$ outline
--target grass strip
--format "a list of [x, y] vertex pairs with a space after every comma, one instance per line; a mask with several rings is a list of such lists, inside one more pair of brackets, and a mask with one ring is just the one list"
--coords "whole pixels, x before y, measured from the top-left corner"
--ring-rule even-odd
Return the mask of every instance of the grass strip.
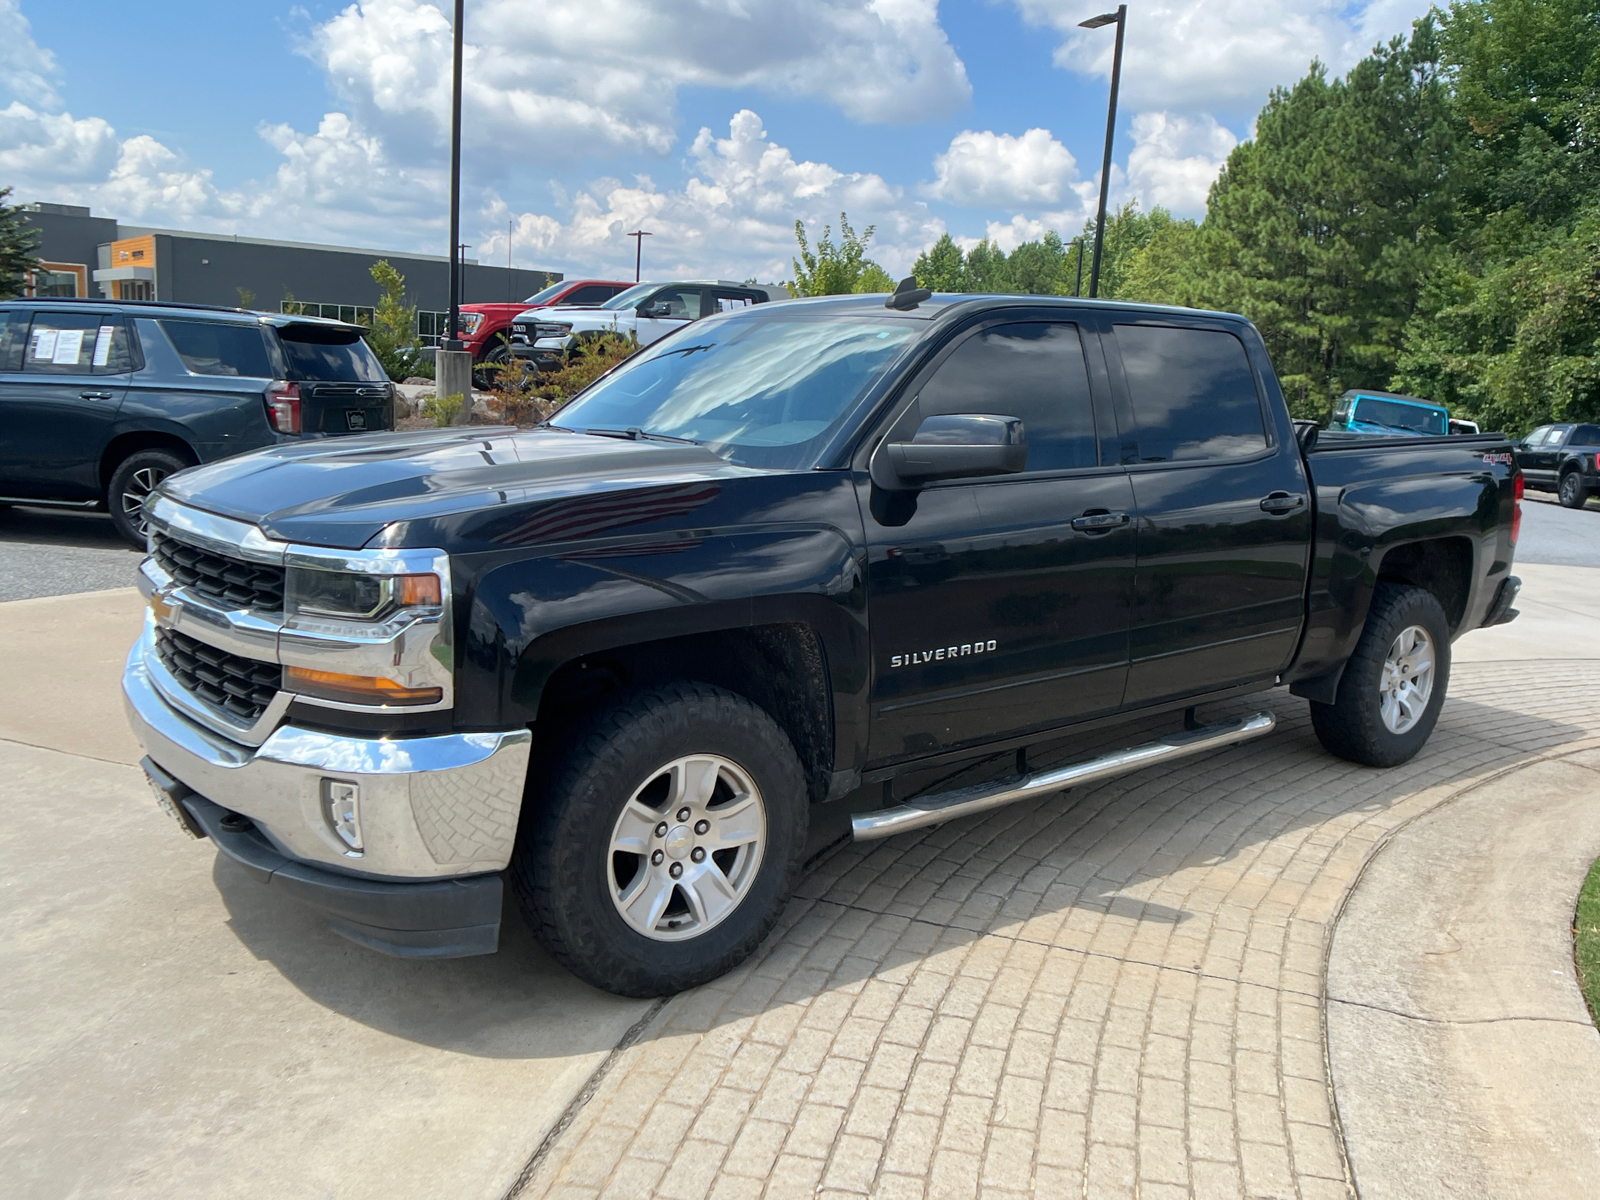
[[1574, 923], [1575, 959], [1580, 985], [1592, 1018], [1600, 1025], [1600, 858], [1590, 868], [1579, 894]]

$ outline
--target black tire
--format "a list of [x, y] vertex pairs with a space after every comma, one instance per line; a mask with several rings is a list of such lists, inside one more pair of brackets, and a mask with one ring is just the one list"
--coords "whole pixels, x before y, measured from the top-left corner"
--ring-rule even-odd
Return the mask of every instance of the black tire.
[[170, 475], [193, 465], [170, 450], [139, 450], [122, 461], [113, 472], [108, 486], [106, 502], [115, 528], [126, 541], [140, 549], [146, 548], [146, 537], [141, 507], [144, 497]]
[[1558, 498], [1561, 505], [1570, 509], [1582, 509], [1585, 505], [1588, 494], [1581, 472], [1577, 470], [1572, 470], [1562, 475], [1558, 487]]
[[[1418, 753], [1435, 727], [1447, 691], [1450, 667], [1449, 625], [1441, 605], [1431, 593], [1414, 586], [1381, 582], [1375, 591], [1363, 633], [1345, 669], [1333, 704], [1311, 703], [1312, 727], [1325, 748], [1338, 757], [1373, 767], [1390, 767], [1406, 762]], [[1424, 630], [1431, 641], [1434, 665], [1431, 691], [1421, 714], [1410, 727], [1396, 733], [1385, 721], [1382, 708], [1385, 663], [1399, 634], [1415, 626]]]
[[503, 335], [496, 335], [492, 340], [494, 345], [473, 368], [473, 387], [479, 390], [489, 390], [498, 385], [500, 372], [491, 368], [497, 367], [510, 360], [510, 349]]
[[[647, 997], [674, 993], [721, 976], [749, 956], [773, 927], [796, 884], [806, 841], [808, 797], [799, 761], [787, 736], [765, 711], [736, 694], [704, 684], [681, 682], [623, 695], [562, 737], [568, 748], [550, 772], [535, 807], [523, 818], [510, 868], [513, 887], [536, 935], [556, 960], [592, 985], [619, 995]], [[659, 941], [662, 925], [674, 919], [671, 904], [655, 924], [658, 934], [650, 937], [625, 920], [611, 892], [620, 865], [655, 871], [645, 859], [613, 853], [611, 839], [626, 806], [642, 787], [647, 797], [668, 765], [689, 755], [715, 755], [735, 765], [756, 787], [765, 821], [765, 840], [741, 897], [726, 915], [700, 933]], [[672, 891], [674, 905], [686, 901], [687, 893]], [[668, 805], [661, 815], [676, 820]]]

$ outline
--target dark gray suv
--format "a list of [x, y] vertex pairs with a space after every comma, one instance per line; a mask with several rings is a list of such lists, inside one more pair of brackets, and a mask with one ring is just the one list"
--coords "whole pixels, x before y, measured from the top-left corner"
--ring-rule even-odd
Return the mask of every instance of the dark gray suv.
[[154, 302], [25, 299], [0, 302], [0, 506], [15, 504], [108, 510], [122, 536], [144, 546], [143, 498], [162, 480], [179, 469], [276, 443], [394, 428], [394, 390], [358, 326], [323, 319]]

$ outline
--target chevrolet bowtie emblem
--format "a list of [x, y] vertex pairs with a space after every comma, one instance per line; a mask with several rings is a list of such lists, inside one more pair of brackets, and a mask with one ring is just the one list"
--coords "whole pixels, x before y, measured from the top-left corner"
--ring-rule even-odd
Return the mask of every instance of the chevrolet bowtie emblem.
[[158, 592], [150, 594], [148, 604], [158, 624], [165, 625], [170, 625], [174, 623], [177, 612], [180, 606], [169, 604], [164, 596]]

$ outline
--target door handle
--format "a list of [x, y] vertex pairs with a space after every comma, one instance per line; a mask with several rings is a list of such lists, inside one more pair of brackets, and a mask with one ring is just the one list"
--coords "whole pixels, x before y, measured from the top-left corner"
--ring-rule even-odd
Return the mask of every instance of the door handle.
[[1072, 520], [1071, 525], [1074, 530], [1089, 531], [1108, 530], [1112, 528], [1128, 524], [1130, 518], [1126, 512], [1098, 511], [1086, 513]]
[[113, 397], [113, 393], [108, 391], [83, 391], [79, 393], [80, 397], [87, 400], [111, 400]]
[[1259, 505], [1262, 511], [1273, 514], [1289, 513], [1296, 511], [1305, 505], [1306, 497], [1302, 494], [1294, 494], [1278, 491], [1270, 494], [1261, 500]]

